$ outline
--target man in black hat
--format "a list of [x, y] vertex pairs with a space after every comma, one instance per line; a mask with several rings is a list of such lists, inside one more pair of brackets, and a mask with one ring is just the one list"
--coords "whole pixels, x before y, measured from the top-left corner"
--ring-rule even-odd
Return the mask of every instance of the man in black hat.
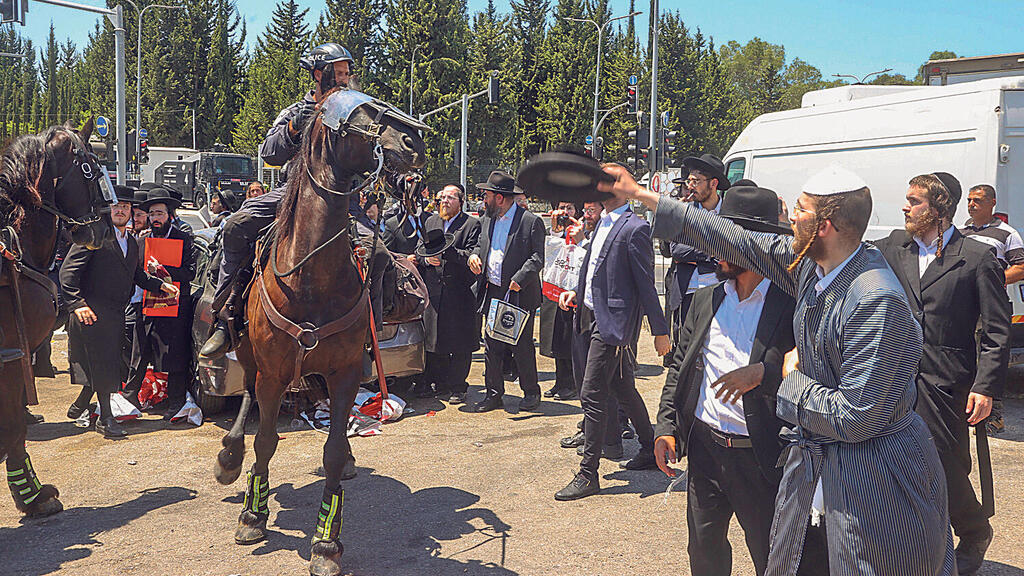
[[[775, 499], [782, 473], [776, 465], [783, 445], [778, 433], [784, 424], [775, 413], [776, 393], [781, 382], [784, 355], [794, 347], [793, 325], [794, 299], [759, 273], [720, 259], [715, 268], [720, 283], [695, 291], [664, 386], [657, 418], [655, 453], [659, 467], [670, 477], [676, 474], [666, 465], [685, 454], [688, 458], [687, 495], [688, 552], [693, 575], [730, 575], [733, 555], [726, 535], [733, 514], [739, 519], [757, 575], [765, 574]], [[753, 187], [732, 187], [722, 202], [719, 214], [750, 231], [791, 234], [791, 229], [778, 224], [778, 197], [771, 190]]]
[[[969, 576], [978, 572], [994, 533], [988, 519], [992, 514], [992, 502], [979, 503], [970, 480], [971, 461], [968, 426], [975, 426], [979, 437], [985, 434], [984, 420], [989, 416], [993, 399], [1001, 397], [1008, 369], [1010, 312], [1002, 267], [989, 245], [964, 236], [951, 224], [963, 191], [958, 180], [946, 172], [936, 172], [911, 178], [904, 207], [905, 231], [894, 231], [886, 238], [875, 242], [904, 288], [911, 310], [923, 330], [924, 346], [916, 379], [918, 396], [915, 408], [929, 427], [945, 471], [951, 524], [960, 541], [956, 551], [958, 573]], [[991, 469], [980, 470], [991, 479]]]
[[[122, 345], [122, 369], [121, 382], [127, 382], [131, 371], [132, 352], [135, 339], [142, 336], [139, 332], [142, 327], [142, 310], [143, 288], [135, 286], [125, 311], [125, 333]], [[148, 213], [142, 208], [142, 204], [148, 197], [147, 193], [134, 188], [126, 187], [122, 190], [115, 186], [115, 190], [120, 200], [130, 200], [132, 215], [129, 225], [137, 244], [142, 233], [148, 230]], [[133, 403], [137, 403], [137, 398], [129, 398]], [[142, 256], [140, 252], [140, 262]]]
[[481, 230], [480, 221], [461, 210], [466, 196], [460, 184], [450, 184], [442, 189], [438, 196], [439, 212], [426, 220], [424, 240], [416, 250], [417, 265], [428, 288], [430, 304], [423, 314], [426, 334], [426, 377], [422, 382], [428, 389], [424, 393], [443, 397], [451, 404], [465, 403], [473, 352], [479, 349], [481, 317], [475, 307], [466, 304], [475, 300], [474, 287], [476, 279], [467, 262], [479, 245]]
[[[167, 389], [168, 405], [164, 414], [164, 420], [170, 420], [183, 406], [187, 389], [191, 379], [192, 348], [191, 343], [191, 321], [192, 313], [190, 293], [190, 285], [197, 271], [192, 236], [171, 225], [171, 213], [181, 204], [164, 188], [153, 188], [142, 206], [147, 211], [150, 221], [150, 228], [142, 243], [144, 258], [146, 254], [145, 241], [151, 239], [180, 240], [180, 264], [176, 266], [166, 262], [161, 262], [173, 281], [181, 288], [177, 306], [177, 313], [174, 317], [143, 315], [141, 332], [133, 344], [132, 371], [125, 386], [125, 396], [136, 398], [150, 363], [156, 370], [168, 373], [168, 385]], [[148, 267], [150, 262], [143, 262], [141, 266]]]
[[[660, 251], [664, 257], [672, 259], [665, 279], [666, 309], [671, 318], [673, 346], [676, 342], [694, 292], [699, 288], [715, 284], [715, 259], [686, 244], [663, 240], [659, 244]], [[719, 191], [729, 189], [729, 182], [724, 172], [724, 166], [721, 160], [709, 153], [698, 157], [688, 157], [682, 160], [687, 176], [673, 180], [674, 184], [683, 186], [682, 200], [699, 204], [704, 209], [717, 212], [722, 201]], [[672, 357], [666, 357], [666, 363], [672, 362]]]
[[[467, 261], [471, 271], [480, 276], [477, 289], [478, 313], [486, 315], [493, 299], [505, 300], [529, 312], [521, 336], [512, 348], [524, 397], [519, 406], [520, 410], [531, 410], [539, 406], [541, 393], [537, 378], [536, 355], [533, 343], [534, 312], [540, 305], [542, 296], [540, 274], [544, 260], [545, 226], [539, 217], [515, 204], [515, 196], [518, 192], [514, 177], [503, 171], [492, 171], [486, 183], [475, 185], [483, 191], [486, 215], [483, 220], [479, 246]], [[474, 406], [475, 412], [487, 412], [501, 407], [504, 388], [502, 361], [508, 345], [486, 336], [485, 341], [485, 371], [486, 397]]]
[[[131, 203], [123, 199], [111, 207], [111, 219], [115, 232], [112, 239], [96, 250], [89, 250], [77, 245], [71, 248], [61, 267], [60, 275], [62, 295], [72, 313], [69, 322], [69, 358], [73, 382], [83, 384], [82, 392], [66, 413], [69, 418], [76, 419], [86, 410], [93, 395], [97, 395], [101, 416], [96, 423], [96, 430], [108, 438], [124, 437], [127, 433], [117, 423], [111, 411], [110, 398], [122, 381], [121, 343], [124, 331], [123, 317], [126, 304], [136, 285], [171, 295], [179, 293], [175, 286], [148, 275], [139, 264], [141, 254], [135, 238], [126, 228], [131, 216]], [[130, 191], [120, 190], [125, 197], [129, 197]]]

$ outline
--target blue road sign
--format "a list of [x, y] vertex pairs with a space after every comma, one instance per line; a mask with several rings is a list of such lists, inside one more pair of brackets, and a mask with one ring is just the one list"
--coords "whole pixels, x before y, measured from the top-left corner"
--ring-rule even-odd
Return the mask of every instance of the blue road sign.
[[587, 135], [585, 139], [585, 143], [588, 145], [594, 144], [593, 143], [593, 136], [591, 135]]
[[638, 84], [638, 77], [635, 75], [630, 75], [628, 79], [628, 84], [630, 85], [634, 85], [634, 86]]
[[109, 130], [109, 121], [106, 117], [101, 116], [96, 117], [95, 126], [97, 133], [100, 137], [107, 137]]
[[138, 131], [139, 138], [143, 139], [148, 138], [148, 130], [144, 128], [140, 128]]

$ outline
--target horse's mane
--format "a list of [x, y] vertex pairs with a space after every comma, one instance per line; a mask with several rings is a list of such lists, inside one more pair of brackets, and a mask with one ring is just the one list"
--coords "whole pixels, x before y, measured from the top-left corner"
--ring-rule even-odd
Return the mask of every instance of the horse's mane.
[[9, 142], [3, 149], [0, 158], [0, 225], [19, 228], [28, 210], [40, 208], [42, 199], [39, 187], [47, 157], [46, 144], [61, 127], [53, 126], [39, 134], [28, 134], [19, 136]]
[[[304, 129], [301, 137], [299, 150], [293, 158], [289, 161], [287, 186], [276, 216], [278, 232], [283, 235], [288, 235], [294, 228], [294, 217], [301, 189], [300, 183], [304, 180], [304, 174], [309, 164], [312, 151], [312, 131], [319, 117], [317, 114], [307, 125]], [[343, 89], [342, 87], [335, 87], [326, 93], [321, 102], [333, 93]], [[316, 104], [317, 112], [319, 112], [320, 104]]]

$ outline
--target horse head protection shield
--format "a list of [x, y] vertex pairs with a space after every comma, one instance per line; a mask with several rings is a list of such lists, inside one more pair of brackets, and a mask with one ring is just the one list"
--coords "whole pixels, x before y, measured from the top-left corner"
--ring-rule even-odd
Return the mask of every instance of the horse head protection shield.
[[104, 214], [109, 213], [110, 206], [117, 203], [118, 199], [108, 172], [99, 162], [97, 156], [86, 148], [80, 145], [80, 139], [72, 133], [72, 151], [73, 159], [72, 163], [64, 173], [56, 179], [54, 190], [55, 195], [64, 188], [70, 176], [79, 171], [86, 182], [89, 192], [89, 198], [90, 210], [86, 215], [78, 217], [71, 217], [58, 208], [55, 203], [44, 203], [42, 209], [53, 214], [70, 226], [87, 226], [101, 220]]

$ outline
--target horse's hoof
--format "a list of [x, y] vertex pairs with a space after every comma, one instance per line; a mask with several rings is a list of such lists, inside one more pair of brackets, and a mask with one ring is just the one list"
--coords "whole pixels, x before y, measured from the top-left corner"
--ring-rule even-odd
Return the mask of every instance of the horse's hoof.
[[227, 459], [227, 457], [222, 459], [222, 455], [227, 451], [222, 450], [217, 459], [215, 466], [214, 474], [217, 481], [223, 485], [229, 485], [236, 481], [240, 475], [242, 467], [240, 461], [237, 466], [232, 468], [226, 466], [223, 460]]
[[235, 543], [241, 545], [248, 545], [258, 543], [266, 538], [266, 531], [267, 515], [257, 515], [247, 510], [242, 513], [239, 519], [239, 523], [235, 535]]
[[53, 485], [44, 485], [39, 495], [33, 503], [28, 506], [24, 512], [27, 517], [34, 518], [41, 518], [56, 514], [63, 511], [63, 505], [58, 498], [59, 492]]
[[340, 561], [344, 550], [342, 543], [337, 540], [316, 541], [312, 546], [311, 551], [311, 558], [309, 566], [309, 571], [311, 576], [340, 576], [342, 572]]

